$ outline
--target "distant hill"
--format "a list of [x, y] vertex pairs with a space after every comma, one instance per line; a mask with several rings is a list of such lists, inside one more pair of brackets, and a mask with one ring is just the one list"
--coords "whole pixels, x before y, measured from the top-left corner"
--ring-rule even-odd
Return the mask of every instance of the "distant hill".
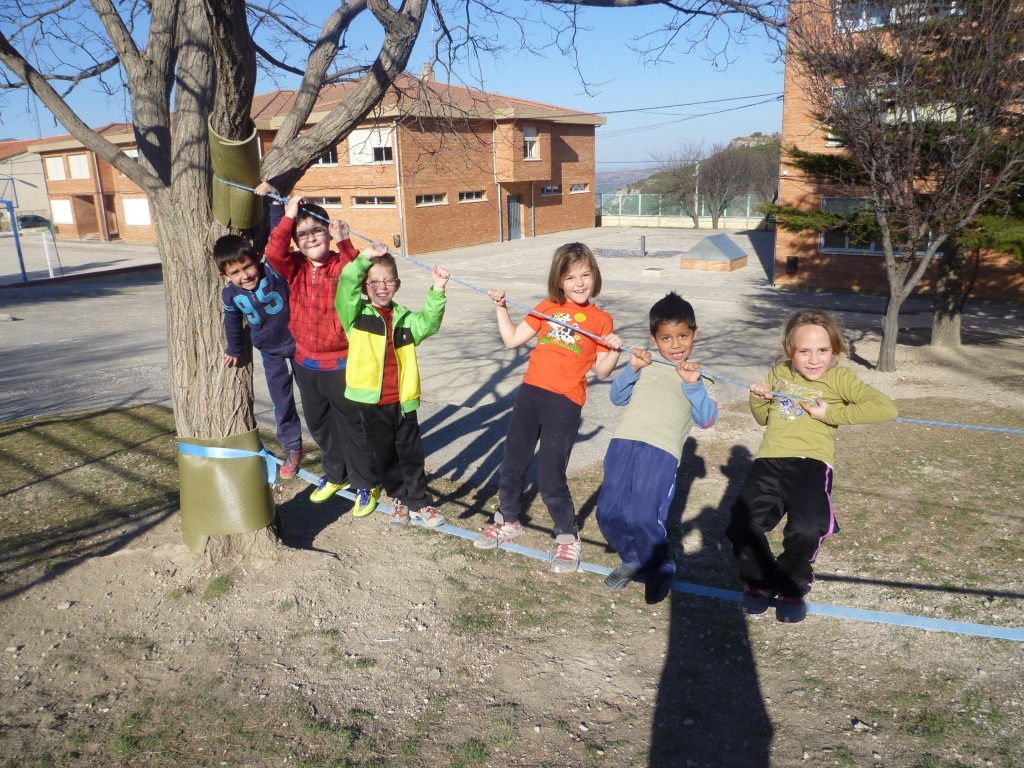
[[652, 174], [655, 169], [647, 168], [630, 168], [611, 171], [596, 172], [595, 182], [597, 194], [612, 194], [637, 181], [646, 178]]

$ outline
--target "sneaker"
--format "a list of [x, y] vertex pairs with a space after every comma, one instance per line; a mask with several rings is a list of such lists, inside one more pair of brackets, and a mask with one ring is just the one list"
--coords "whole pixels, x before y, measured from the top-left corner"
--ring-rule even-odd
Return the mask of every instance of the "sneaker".
[[474, 542], [474, 547], [481, 549], [493, 549], [498, 547], [502, 544], [517, 540], [526, 534], [520, 522], [511, 523], [494, 521]]
[[770, 606], [770, 602], [773, 596], [769, 591], [759, 588], [749, 586], [744, 589], [739, 600], [739, 607], [746, 615], [760, 615], [766, 612]]
[[348, 483], [338, 484], [325, 481], [309, 495], [309, 500], [315, 503], [320, 503], [325, 501], [344, 488], [348, 487]]
[[352, 513], [353, 517], [359, 518], [369, 515], [376, 509], [380, 495], [381, 490], [379, 486], [368, 489], [359, 489], [356, 493], [356, 498]]
[[604, 586], [614, 592], [622, 591], [639, 573], [642, 568], [625, 564], [621, 564], [606, 576], [603, 582]]
[[283, 463], [280, 468], [280, 475], [282, 479], [290, 479], [295, 477], [299, 470], [299, 466], [304, 454], [301, 448], [297, 450], [287, 450], [285, 453], [285, 458]]
[[786, 623], [796, 623], [801, 621], [807, 616], [807, 608], [804, 599], [800, 597], [779, 597], [776, 609], [776, 617], [779, 622]]
[[411, 519], [420, 521], [428, 528], [435, 528], [447, 523], [445, 516], [432, 506], [424, 506], [417, 510], [408, 512]]
[[567, 543], [558, 543], [560, 536], [556, 538], [555, 551], [551, 559], [550, 570], [553, 573], [571, 573], [578, 570], [581, 558], [582, 546], [580, 540], [577, 538]]
[[391, 505], [391, 511], [389, 512], [382, 508], [379, 510], [389, 518], [389, 524], [396, 526], [404, 525], [409, 522], [410, 516], [406, 505], [394, 499]]

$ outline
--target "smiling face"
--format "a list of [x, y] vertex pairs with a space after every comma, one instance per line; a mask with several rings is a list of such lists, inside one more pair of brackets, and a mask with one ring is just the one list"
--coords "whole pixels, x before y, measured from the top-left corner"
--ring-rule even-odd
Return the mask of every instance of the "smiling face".
[[306, 217], [298, 220], [295, 225], [294, 239], [299, 250], [306, 259], [315, 264], [320, 264], [327, 260], [331, 254], [330, 247], [331, 239], [328, 229], [327, 224], [312, 217]]
[[365, 291], [371, 302], [376, 308], [386, 308], [390, 306], [393, 298], [400, 286], [400, 281], [397, 277], [395, 272], [390, 266], [381, 264], [373, 264], [367, 272], [365, 282]]
[[594, 275], [592, 269], [584, 260], [580, 260], [570, 267], [568, 271], [562, 275], [561, 286], [567, 300], [580, 305], [584, 305], [588, 303], [594, 291]]
[[255, 290], [260, 280], [260, 270], [259, 265], [252, 257], [244, 256], [238, 261], [227, 264], [221, 274], [233, 285], [239, 288], [250, 291]]
[[676, 364], [688, 359], [692, 351], [697, 335], [697, 329], [684, 322], [662, 322], [658, 326], [652, 339], [656, 346], [660, 355], [666, 360]]
[[793, 350], [791, 358], [793, 370], [810, 381], [816, 381], [832, 366], [835, 359], [835, 354], [828, 331], [823, 326], [809, 324], [797, 328], [793, 335]]

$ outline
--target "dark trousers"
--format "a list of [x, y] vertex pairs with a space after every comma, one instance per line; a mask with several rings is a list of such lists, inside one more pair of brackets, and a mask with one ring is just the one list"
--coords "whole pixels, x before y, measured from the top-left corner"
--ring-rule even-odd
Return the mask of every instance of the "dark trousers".
[[[746, 584], [790, 597], [801, 597], [810, 591], [813, 580], [813, 564], [823, 540], [839, 530], [830, 496], [833, 479], [832, 469], [821, 460], [805, 458], [770, 458], [755, 460], [738, 497], [731, 509], [731, 518], [725, 534], [732, 543], [741, 578]], [[783, 550], [777, 558], [773, 555], [765, 534], [777, 526], [783, 515], [787, 517], [783, 532]]]
[[521, 515], [526, 476], [539, 441], [537, 480], [541, 496], [554, 523], [554, 536], [565, 534], [576, 535], [578, 530], [574, 505], [567, 485], [566, 470], [580, 423], [582, 407], [566, 397], [529, 384], [521, 384], [512, 412], [500, 471], [499, 488], [499, 508], [504, 522], [517, 522]]
[[668, 576], [675, 574], [675, 562], [669, 557], [667, 527], [668, 513], [675, 491], [678, 463], [672, 454], [643, 442], [612, 438], [604, 462], [604, 478], [598, 497], [596, 517], [599, 527], [607, 542], [618, 554], [624, 565]]
[[412, 512], [432, 504], [427, 488], [424, 466], [425, 462], [424, 451], [416, 412], [402, 413], [400, 403], [383, 405], [356, 404], [370, 446], [373, 452], [378, 474], [378, 482], [390, 496], [406, 505]]
[[301, 425], [295, 402], [293, 390], [293, 361], [291, 357], [280, 356], [260, 351], [267, 385], [274, 408], [277, 439], [284, 450], [301, 450], [302, 444]]
[[345, 398], [345, 370], [319, 371], [296, 365], [294, 369], [295, 381], [299, 388], [303, 412], [308, 430], [321, 451], [322, 469], [329, 482], [339, 484], [348, 481], [354, 489], [372, 487], [376, 473], [373, 460], [355, 404]]

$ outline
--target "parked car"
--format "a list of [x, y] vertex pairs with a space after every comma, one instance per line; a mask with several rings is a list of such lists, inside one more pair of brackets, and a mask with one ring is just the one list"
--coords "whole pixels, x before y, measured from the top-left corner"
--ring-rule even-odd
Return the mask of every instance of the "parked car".
[[24, 214], [17, 217], [19, 229], [38, 228], [42, 227], [51, 228], [51, 221], [45, 217], [35, 214]]

